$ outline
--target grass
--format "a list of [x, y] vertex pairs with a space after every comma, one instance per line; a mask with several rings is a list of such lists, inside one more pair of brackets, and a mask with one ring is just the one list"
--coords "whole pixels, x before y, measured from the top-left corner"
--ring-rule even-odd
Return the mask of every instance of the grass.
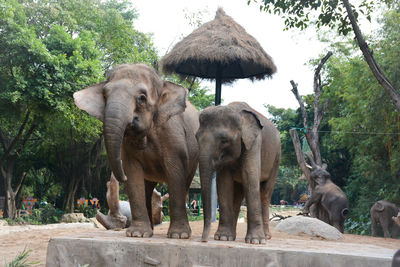
[[4, 267], [23, 267], [32, 266], [40, 263], [39, 261], [35, 262], [28, 262], [29, 253], [33, 251], [31, 250], [26, 250], [26, 246], [23, 251], [18, 254], [11, 262], [7, 263], [5, 263]]

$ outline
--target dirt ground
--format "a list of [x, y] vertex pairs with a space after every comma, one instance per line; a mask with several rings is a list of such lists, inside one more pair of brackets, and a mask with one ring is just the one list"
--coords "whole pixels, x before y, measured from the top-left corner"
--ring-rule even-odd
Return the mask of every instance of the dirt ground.
[[[46, 251], [49, 240], [53, 237], [74, 234], [78, 234], [87, 232], [106, 231], [105, 229], [94, 228], [92, 225], [88, 224], [64, 225], [66, 224], [52, 225], [50, 230], [48, 226], [37, 226], [28, 228], [24, 226], [0, 226], [0, 265], [13, 259], [20, 252], [25, 248], [32, 250], [29, 257], [29, 261], [37, 261], [41, 262], [37, 266], [45, 266], [46, 258]], [[400, 248], [400, 240], [394, 239], [377, 238], [345, 234], [345, 238], [339, 242], [373, 245], [396, 250]], [[276, 231], [271, 226], [272, 239], [266, 244], [273, 246], [280, 246], [284, 247], [287, 239], [298, 240], [299, 249], [312, 245], [312, 240], [318, 240], [318, 238], [313, 238], [305, 236], [296, 236]], [[201, 237], [203, 226], [203, 221], [190, 222], [192, 233], [192, 239], [196, 239]], [[234, 242], [240, 242], [244, 243], [244, 239], [247, 225], [246, 223], [238, 223], [237, 240]], [[169, 223], [164, 223], [155, 227], [154, 235], [160, 237], [166, 236]], [[331, 246], [340, 245], [336, 241], [325, 241], [327, 246]], [[215, 232], [217, 228], [217, 223], [212, 224], [211, 234]], [[288, 213], [284, 213], [285, 216], [294, 214]]]

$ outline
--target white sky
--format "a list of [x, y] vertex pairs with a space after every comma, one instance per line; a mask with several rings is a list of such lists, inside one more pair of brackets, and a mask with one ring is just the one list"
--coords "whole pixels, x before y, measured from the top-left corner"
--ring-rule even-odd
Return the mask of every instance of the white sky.
[[[144, 0], [131, 0], [139, 13], [139, 18], [135, 22], [135, 28], [140, 31], [154, 34], [154, 43], [162, 57], [176, 43], [194, 30], [185, 17], [184, 13], [195, 13], [201, 10], [204, 14], [203, 23], [214, 19], [217, 8], [220, 7], [258, 41], [267, 53], [273, 58], [278, 70], [269, 80], [251, 82], [250, 80], [242, 79], [238, 80], [231, 85], [222, 85], [222, 92], [223, 104], [227, 104], [233, 101], [244, 101], [263, 114], [268, 115], [263, 105], [268, 104], [284, 108], [297, 108], [298, 104], [291, 90], [290, 79], [298, 83], [298, 88], [301, 95], [312, 93], [313, 71], [310, 67], [305, 65], [309, 59], [318, 57], [321, 53], [325, 53], [324, 44], [319, 42], [313, 29], [302, 32], [296, 29], [289, 31], [283, 31], [284, 23], [280, 17], [272, 15], [259, 11], [258, 4], [254, 3], [247, 5], [247, 0], [170, 0], [166, 1]], [[214, 93], [215, 83], [203, 82], [202, 84], [209, 87]]]

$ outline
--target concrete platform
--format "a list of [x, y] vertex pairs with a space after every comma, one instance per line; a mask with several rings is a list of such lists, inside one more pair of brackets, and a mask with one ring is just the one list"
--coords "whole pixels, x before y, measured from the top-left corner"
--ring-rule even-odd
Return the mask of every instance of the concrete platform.
[[195, 237], [189, 240], [173, 240], [160, 235], [142, 239], [125, 237], [125, 231], [89, 231], [83, 234], [52, 238], [48, 246], [46, 266], [52, 267], [63, 266], [82, 266], [89, 263], [89, 267], [100, 266], [223, 266], [231, 267], [240, 266], [312, 266], [337, 267], [341, 266], [364, 267], [390, 267], [393, 254], [395, 250], [381, 247], [370, 244], [359, 244], [336, 241], [332, 242], [321, 240], [309, 240], [305, 246], [304, 240], [294, 239], [289, 239], [275, 241], [271, 240], [265, 245], [253, 245], [245, 244], [242, 239], [235, 242], [227, 242], [210, 240], [207, 244], [200, 242], [200, 237]]

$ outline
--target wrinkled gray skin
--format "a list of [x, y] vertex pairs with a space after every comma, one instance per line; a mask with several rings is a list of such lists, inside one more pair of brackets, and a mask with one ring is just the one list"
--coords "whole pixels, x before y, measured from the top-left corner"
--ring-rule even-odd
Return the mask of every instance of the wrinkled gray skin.
[[385, 238], [390, 238], [390, 228], [392, 231], [392, 236], [394, 237], [398, 236], [399, 230], [400, 229], [398, 225], [394, 223], [392, 218], [398, 215], [399, 209], [396, 205], [390, 202], [384, 200], [380, 200], [375, 202], [371, 208], [370, 212], [371, 218], [371, 224], [372, 236], [376, 236], [376, 227], [378, 222], [380, 224], [383, 230]]
[[400, 210], [398, 214], [396, 215], [398, 216], [393, 216], [392, 219], [395, 224], [400, 227]]
[[198, 145], [195, 138], [195, 134], [199, 126], [197, 110], [186, 99], [187, 90], [181, 86], [162, 80], [152, 67], [141, 64], [124, 64], [116, 67], [110, 72], [106, 81], [91, 86], [74, 94], [75, 104], [93, 116], [103, 121], [106, 150], [111, 169], [118, 181], [125, 183], [131, 208], [132, 221], [130, 226], [126, 231], [126, 236], [137, 237], [149, 237], [153, 235], [153, 230], [151, 208], [151, 198], [153, 190], [157, 183], [164, 182], [168, 184], [170, 199], [171, 221], [168, 232], [168, 238], [189, 238], [191, 234], [185, 207], [185, 200], [198, 163]]
[[220, 216], [218, 229], [214, 236], [215, 240], [236, 240], [236, 224], [243, 197], [246, 197], [248, 225], [245, 241], [254, 244], [265, 243], [271, 236], [269, 229], [269, 203], [278, 172], [281, 153], [280, 134], [274, 125], [262, 115], [243, 102], [235, 102], [225, 106], [209, 107], [200, 114], [200, 128], [196, 135], [199, 145], [200, 153], [199, 162], [204, 212], [204, 225], [202, 241], [207, 241], [210, 229], [211, 215], [211, 183], [212, 175], [216, 170], [216, 179]]
[[332, 182], [330, 174], [325, 169], [326, 167], [322, 168], [315, 164], [312, 158], [308, 157], [311, 164], [310, 178], [315, 184], [315, 188], [310, 198], [306, 203], [303, 211], [307, 214], [310, 210], [310, 208], [313, 204], [321, 210], [317, 218], [335, 227], [342, 233], [344, 232], [344, 222], [349, 212], [348, 200], [343, 191], [336, 185]]
[[[131, 223], [131, 212], [130, 205], [128, 201], [119, 201], [119, 183], [112, 174], [111, 178], [107, 185], [107, 193], [106, 195], [107, 203], [110, 209], [107, 215], [105, 215], [99, 211], [98, 211], [96, 215], [96, 219], [107, 229], [121, 229], [129, 227]], [[152, 196], [152, 219], [153, 225], [161, 224], [164, 216], [162, 211], [163, 203], [168, 198], [168, 194], [162, 197], [160, 193], [154, 188]]]

